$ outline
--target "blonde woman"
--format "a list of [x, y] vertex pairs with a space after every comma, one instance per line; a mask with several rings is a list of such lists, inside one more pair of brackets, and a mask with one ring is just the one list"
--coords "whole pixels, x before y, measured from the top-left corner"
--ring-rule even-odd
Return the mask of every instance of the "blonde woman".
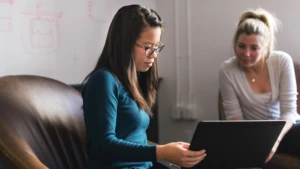
[[231, 120], [285, 120], [287, 123], [272, 150], [266, 162], [270, 160], [276, 151], [280, 151], [300, 156], [300, 125], [296, 123], [299, 118], [296, 105], [297, 97], [297, 89], [293, 63], [291, 56], [283, 51], [274, 51], [275, 35], [280, 21], [273, 15], [264, 9], [248, 10], [242, 14], [235, 33], [233, 41], [235, 56], [225, 61], [222, 65], [219, 74], [219, 83], [226, 119]]

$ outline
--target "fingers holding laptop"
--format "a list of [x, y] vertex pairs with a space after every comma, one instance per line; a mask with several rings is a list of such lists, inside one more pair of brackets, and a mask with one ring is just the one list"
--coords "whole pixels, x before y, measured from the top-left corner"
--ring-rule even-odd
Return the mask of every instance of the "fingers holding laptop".
[[188, 155], [184, 158], [186, 158], [185, 164], [181, 166], [187, 167], [190, 168], [188, 167], [192, 167], [200, 162], [204, 159], [206, 155], [205, 150], [195, 151], [188, 150], [187, 153]]
[[193, 151], [188, 149], [190, 144], [189, 143], [179, 142], [168, 143], [170, 144], [161, 145], [157, 146], [157, 150], [156, 152], [157, 156], [157, 160], [165, 160], [173, 163], [180, 166], [190, 168], [188, 167], [192, 167], [200, 162], [205, 158], [206, 154], [205, 150]]

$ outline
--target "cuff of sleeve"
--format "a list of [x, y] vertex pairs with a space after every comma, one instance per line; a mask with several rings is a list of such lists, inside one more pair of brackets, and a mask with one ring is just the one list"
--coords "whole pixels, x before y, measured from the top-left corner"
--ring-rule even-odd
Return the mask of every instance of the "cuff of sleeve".
[[153, 149], [152, 154], [153, 160], [151, 161], [157, 161], [156, 150], [156, 145], [150, 147]]
[[286, 112], [288, 113], [283, 113], [280, 118], [280, 120], [291, 120], [293, 123], [294, 125], [296, 122], [296, 118], [297, 120], [296, 115], [297, 114], [290, 112]]

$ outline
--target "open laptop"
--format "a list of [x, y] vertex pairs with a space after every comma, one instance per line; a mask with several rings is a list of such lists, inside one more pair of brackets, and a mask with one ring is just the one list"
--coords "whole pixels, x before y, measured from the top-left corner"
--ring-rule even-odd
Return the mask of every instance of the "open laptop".
[[264, 165], [265, 161], [283, 128], [286, 122], [284, 121], [265, 121], [259, 120], [257, 121], [247, 120], [241, 121], [200, 121], [198, 124], [193, 136], [190, 147], [191, 150], [198, 150], [205, 149], [207, 154], [204, 160], [198, 164], [191, 168], [194, 169], [225, 169], [248, 168], [254, 167], [256, 168], [260, 168]]

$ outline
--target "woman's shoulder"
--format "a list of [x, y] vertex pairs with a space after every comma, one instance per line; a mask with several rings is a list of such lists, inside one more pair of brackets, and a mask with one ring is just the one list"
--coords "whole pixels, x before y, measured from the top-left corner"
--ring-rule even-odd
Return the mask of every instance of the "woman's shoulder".
[[274, 58], [281, 60], [291, 59], [291, 57], [287, 52], [281, 51], [272, 51], [270, 55], [271, 57], [269, 58], [273, 58], [276, 59]]
[[111, 91], [115, 89], [118, 89], [119, 87], [118, 83], [116, 79], [111, 72], [105, 69], [99, 69], [90, 74], [90, 75], [86, 81], [83, 86], [82, 95], [83, 97], [88, 91], [89, 93], [92, 92], [99, 91], [99, 89], [109, 91]]
[[291, 64], [293, 61], [292, 57], [287, 53], [283, 51], [273, 51], [270, 53], [270, 57], [269, 58], [272, 63], [272, 65], [276, 65], [276, 62], [278, 65], [285, 64]]
[[236, 57], [234, 57], [236, 56], [232, 57], [226, 60], [222, 63], [220, 67], [220, 71], [226, 72], [227, 71], [236, 71], [238, 68], [238, 62]]
[[90, 79], [96, 78], [99, 79], [105, 79], [115, 81], [116, 79], [114, 75], [109, 70], [102, 68], [97, 70], [91, 74]]
[[118, 80], [117, 79], [109, 70], [102, 68], [100, 69], [99, 69], [92, 73], [88, 79], [87, 84], [91, 84], [91, 83], [100, 85], [104, 85], [104, 86], [108, 85], [112, 86], [111, 85], [115, 86], [115, 85], [119, 86]]

